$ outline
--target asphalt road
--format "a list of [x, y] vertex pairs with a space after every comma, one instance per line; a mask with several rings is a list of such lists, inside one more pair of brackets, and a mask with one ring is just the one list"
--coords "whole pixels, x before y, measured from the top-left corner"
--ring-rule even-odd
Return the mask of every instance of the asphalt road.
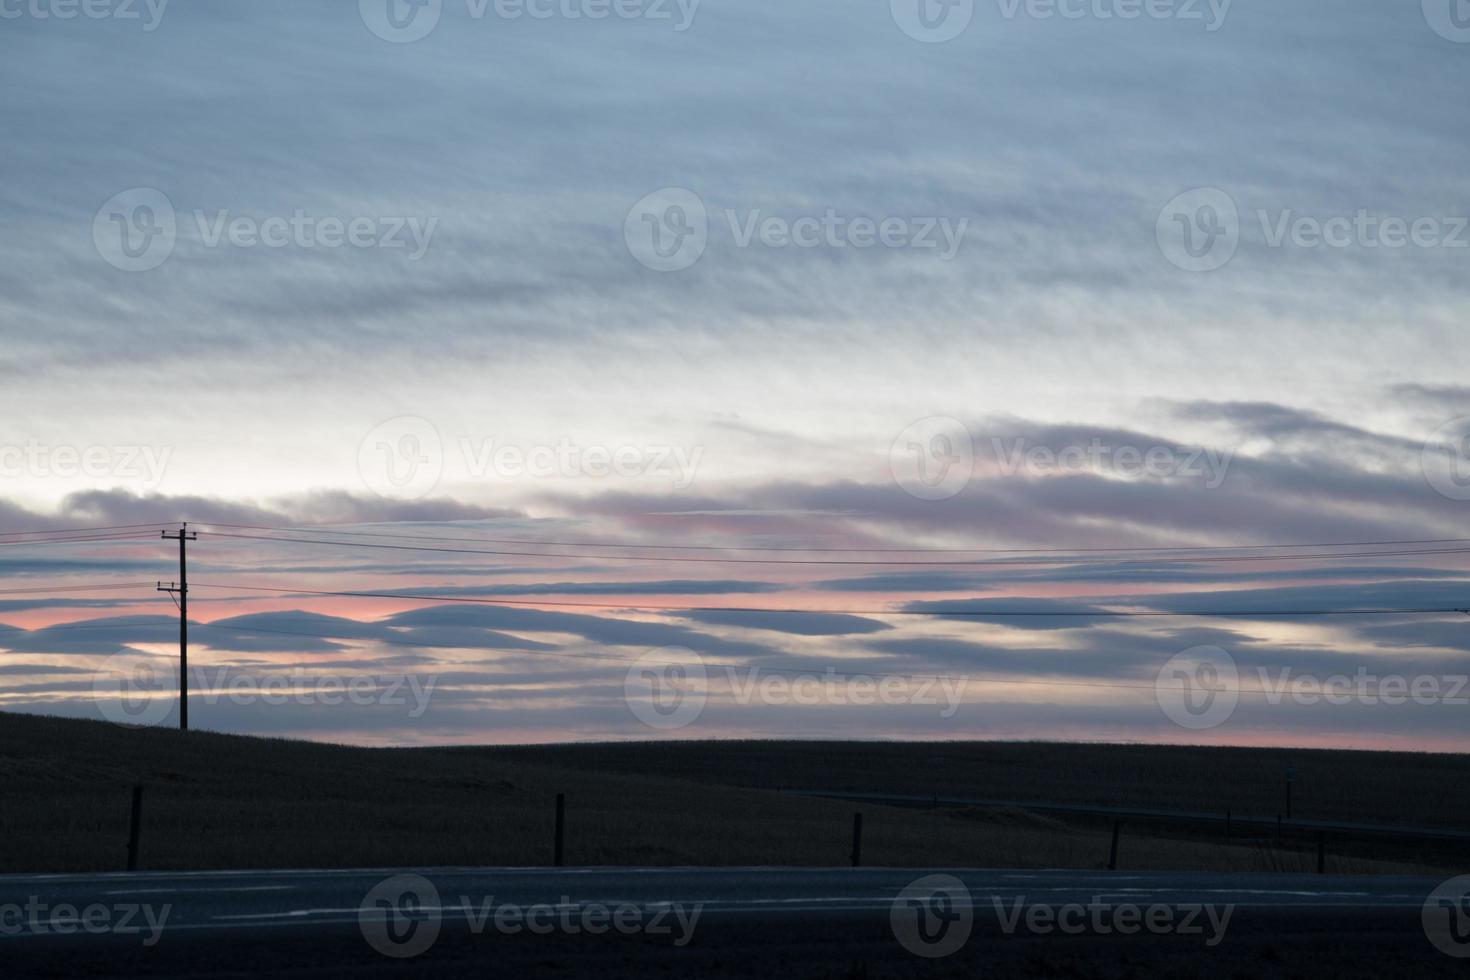
[[476, 869], [287, 871], [0, 876], [0, 956], [6, 975], [377, 975], [409, 970], [416, 975], [441, 976], [511, 972], [566, 976], [645, 975], [670, 971], [689, 976], [850, 974], [858, 963], [864, 976], [937, 975], [984, 966], [983, 975], [1116, 975], [1118, 963], [1161, 969], [1206, 958], [1260, 975], [1355, 976], [1456, 973], [1466, 964], [1440, 949], [1424, 929], [1423, 908], [1439, 878], [1051, 871], [848, 869]]

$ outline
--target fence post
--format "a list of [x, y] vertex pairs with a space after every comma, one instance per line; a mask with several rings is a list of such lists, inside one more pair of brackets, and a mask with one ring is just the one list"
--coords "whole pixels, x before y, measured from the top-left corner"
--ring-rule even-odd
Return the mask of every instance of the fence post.
[[127, 871], [136, 871], [138, 867], [143, 788], [140, 783], [133, 786], [132, 795], [129, 837], [127, 848]]
[[1325, 873], [1325, 831], [1319, 830], [1317, 836], [1317, 871], [1320, 875]]
[[855, 868], [861, 867], [862, 849], [862, 835], [863, 817], [861, 812], [855, 812], [853, 816], [851, 866]]
[[1119, 839], [1121, 822], [1116, 820], [1113, 826], [1109, 860], [1107, 870], [1111, 871], [1116, 870], [1117, 864]]
[[556, 794], [555, 815], [554, 842], [554, 865], [558, 867], [563, 866], [564, 862], [565, 798], [564, 792]]

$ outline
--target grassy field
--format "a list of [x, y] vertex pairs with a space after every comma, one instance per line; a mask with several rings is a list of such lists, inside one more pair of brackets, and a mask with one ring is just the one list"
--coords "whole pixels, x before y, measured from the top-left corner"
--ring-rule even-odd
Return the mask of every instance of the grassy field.
[[1294, 768], [1293, 814], [1300, 818], [1442, 826], [1470, 829], [1462, 817], [1470, 811], [1470, 756], [1420, 753], [1025, 742], [900, 743], [890, 742], [730, 741], [492, 747], [455, 749], [490, 759], [585, 768], [607, 773], [654, 773], [683, 780], [762, 789], [846, 790], [885, 793], [1165, 808], [1271, 816], [1284, 810], [1286, 772]]
[[[796, 797], [776, 791], [788, 787], [906, 792], [1208, 807], [1228, 793], [1241, 809], [1270, 800], [1270, 787], [1253, 788], [1286, 760], [1298, 767], [1304, 815], [1453, 824], [1466, 796], [1466, 757], [1331, 753], [1256, 754], [1235, 750], [1076, 745], [783, 743], [654, 743], [526, 748], [370, 749], [206, 733], [126, 729], [102, 723], [0, 713], [0, 871], [114, 870], [124, 865], [131, 785], [145, 784], [142, 867], [156, 869], [379, 866], [544, 865], [551, 861], [553, 800], [558, 792], [567, 794], [567, 861], [571, 864], [741, 865], [844, 865], [848, 859], [852, 813], [865, 813], [864, 862], [871, 865], [1099, 868], [1107, 861], [1111, 828], [1013, 810], [902, 809]], [[1316, 855], [1267, 842], [1223, 842], [1131, 825], [1121, 848], [1120, 867], [1139, 869], [1311, 870]], [[1461, 858], [1447, 850], [1405, 852], [1358, 848], [1335, 850], [1328, 870], [1346, 872], [1455, 871]]]

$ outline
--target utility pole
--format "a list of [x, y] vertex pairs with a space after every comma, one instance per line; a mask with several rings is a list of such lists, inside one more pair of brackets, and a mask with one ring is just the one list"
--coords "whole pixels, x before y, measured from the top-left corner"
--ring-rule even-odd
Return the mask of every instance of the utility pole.
[[180, 683], [179, 714], [181, 731], [188, 731], [188, 673], [187, 654], [188, 650], [187, 575], [186, 541], [197, 540], [197, 532], [188, 532], [186, 523], [182, 523], [179, 530], [174, 532], [162, 531], [162, 539], [179, 541], [179, 580], [166, 586], [160, 581], [156, 590], [169, 593], [174, 597], [180, 613], [180, 658], [179, 675]]

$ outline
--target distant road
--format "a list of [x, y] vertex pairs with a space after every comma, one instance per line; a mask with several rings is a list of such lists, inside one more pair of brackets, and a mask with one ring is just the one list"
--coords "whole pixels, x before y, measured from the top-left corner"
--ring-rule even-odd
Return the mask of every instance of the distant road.
[[[190, 975], [278, 972], [273, 966], [314, 962], [319, 975], [374, 975], [407, 964], [396, 956], [432, 928], [431, 944], [410, 958], [420, 976], [483, 968], [485, 959], [532, 968], [550, 958], [575, 975], [605, 975], [609, 963], [686, 970], [688, 975], [735, 975], [778, 954], [782, 963], [804, 971], [854, 958], [906, 968], [931, 962], [912, 952], [895, 931], [894, 921], [916, 922], [923, 909], [968, 923], [973, 935], [945, 961], [955, 967], [982, 956], [998, 976], [1028, 948], [1084, 950], [1088, 941], [1116, 951], [1120, 942], [1109, 909], [1163, 905], [1200, 927], [1190, 934], [1134, 937], [1128, 955], [1146, 962], [1198, 956], [1202, 950], [1253, 956], [1251, 944], [1293, 937], [1295, 955], [1345, 953], [1355, 936], [1371, 931], [1376, 948], [1428, 968], [1455, 963], [1432, 948], [1419, 925], [1423, 903], [1440, 879], [1411, 877], [1053, 871], [744, 868], [714, 869], [609, 868], [463, 869], [216, 872], [0, 876], [0, 932], [23, 921], [19, 934], [0, 935], [0, 961], [25, 972]], [[1076, 936], [1030, 929], [1019, 916], [1033, 906], [1103, 908]], [[140, 905], [128, 924], [138, 931], [58, 934], [88, 907], [105, 909], [114, 920]], [[938, 904], [927, 904], [933, 889], [894, 912], [896, 899], [919, 878], [948, 874], [964, 887]], [[592, 936], [582, 926], [594, 920], [606, 927], [618, 913], [628, 928]]]

